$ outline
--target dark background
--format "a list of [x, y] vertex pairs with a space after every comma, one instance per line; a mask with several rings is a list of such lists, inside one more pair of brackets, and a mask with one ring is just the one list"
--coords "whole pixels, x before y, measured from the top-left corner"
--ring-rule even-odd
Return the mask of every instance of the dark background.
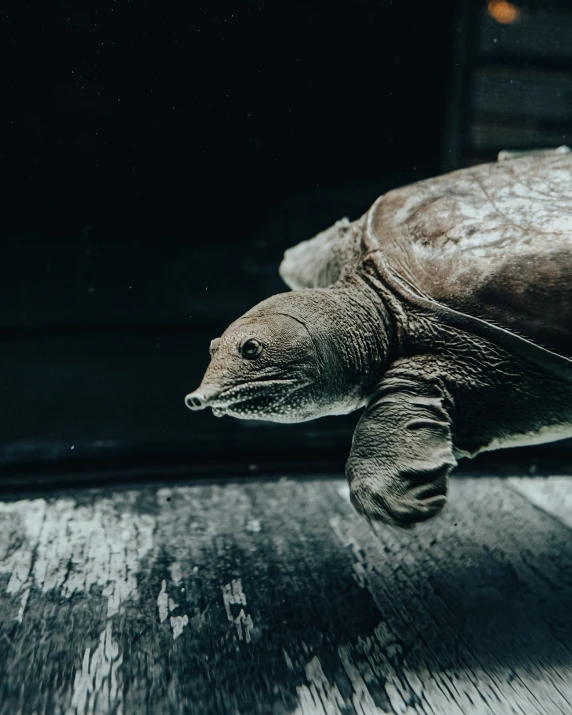
[[174, 239], [182, 247], [216, 239], [233, 245], [246, 240], [287, 196], [317, 188], [377, 179], [387, 173], [435, 170], [439, 165], [444, 115], [453, 60], [451, 40], [455, 1], [438, 3], [374, 1], [340, 2], [295, 1], [211, 3], [81, 2], [10, 3], [7, 14], [11, 73], [5, 101], [7, 125], [3, 133], [3, 168], [9, 180], [3, 229], [17, 234], [35, 233], [68, 240], [86, 231], [127, 241], [158, 243]]
[[[386, 189], [494, 155], [505, 118], [530, 132], [518, 148], [536, 144], [543, 120], [524, 120], [517, 101], [503, 99], [504, 65], [525, 73], [537, 69], [519, 38], [539, 16], [556, 18], [551, 27], [561, 27], [567, 11], [563, 3], [523, 4], [514, 51], [514, 30], [491, 19], [485, 2], [363, 0], [181, 3], [137, 1], [5, 3], [3, 45], [7, 53], [0, 146], [2, 182], [0, 289], [1, 384], [0, 459], [5, 479], [49, 471], [152, 468], [160, 462], [181, 470], [249, 469], [341, 466], [348, 450], [354, 417], [289, 426], [236, 421], [187, 412], [182, 397], [198, 384], [208, 361], [208, 342], [246, 309], [271, 294], [285, 289], [276, 273], [283, 250], [346, 215], [355, 219]], [[501, 61], [501, 78], [493, 88], [503, 106], [476, 112], [481, 95], [490, 103], [490, 82], [480, 90], [479, 73]], [[484, 146], [472, 141], [483, 122], [494, 134]], [[557, 136], [571, 127], [565, 86], [563, 91], [564, 112]], [[545, 30], [549, 57], [554, 31]], [[565, 68], [571, 65], [562, 39]]]
[[[438, 170], [453, 56], [451, 40], [455, 1], [440, 3], [372, 1], [348, 2], [293, 1], [212, 3], [106, 2], [49, 2], [41, 3], [10, 2], [8, 13], [10, 73], [5, 101], [7, 125], [2, 133], [2, 169], [6, 178], [1, 229], [7, 246], [2, 273], [4, 326], [170, 322], [193, 328], [185, 298], [197, 300], [195, 323], [214, 311], [202, 303], [222, 302], [225, 321], [237, 312], [220, 294], [204, 296], [197, 289], [214, 289], [219, 274], [239, 288], [236, 260], [257, 259], [254, 237], [264, 238], [265, 228], [287, 199], [309, 192], [339, 188]], [[204, 260], [202, 251], [217, 246], [216, 259]]]

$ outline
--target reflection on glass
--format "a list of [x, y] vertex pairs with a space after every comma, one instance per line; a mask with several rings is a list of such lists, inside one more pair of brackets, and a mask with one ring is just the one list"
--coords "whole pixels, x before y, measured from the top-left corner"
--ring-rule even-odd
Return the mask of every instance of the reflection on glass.
[[488, 4], [488, 10], [490, 15], [498, 22], [502, 24], [511, 24], [517, 21], [520, 16], [520, 10], [513, 4], [504, 0], [490, 0]]

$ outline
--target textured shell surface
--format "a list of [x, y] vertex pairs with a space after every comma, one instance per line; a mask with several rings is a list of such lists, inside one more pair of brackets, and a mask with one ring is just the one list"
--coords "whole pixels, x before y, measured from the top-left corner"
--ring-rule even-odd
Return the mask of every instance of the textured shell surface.
[[391, 269], [428, 297], [454, 309], [499, 325], [561, 354], [570, 355], [572, 348], [572, 153], [564, 147], [557, 151], [533, 154], [464, 169], [391, 191], [379, 198], [361, 220], [364, 253], [379, 252]]

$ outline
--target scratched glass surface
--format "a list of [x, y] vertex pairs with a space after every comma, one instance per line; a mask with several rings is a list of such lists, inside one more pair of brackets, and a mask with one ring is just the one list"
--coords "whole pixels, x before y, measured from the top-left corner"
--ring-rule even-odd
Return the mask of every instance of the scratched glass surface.
[[198, 384], [209, 360], [208, 345], [236, 318], [265, 297], [287, 289], [276, 272], [284, 250], [345, 216], [354, 221], [386, 190], [453, 169], [493, 160], [498, 152], [572, 144], [572, 6], [563, 1], [445, 0], [441, 2], [376, 0], [309, 2], [246, 0], [237, 3], [65, 2], [21, 3], [7, 2], [4, 46], [8, 54], [0, 169], [4, 189], [0, 228], [3, 252], [0, 270], [1, 395], [0, 462], [5, 478], [40, 469], [171, 466], [215, 470], [224, 465], [251, 472], [262, 468], [319, 470], [343, 467], [357, 415], [290, 426], [189, 413], [182, 398]]

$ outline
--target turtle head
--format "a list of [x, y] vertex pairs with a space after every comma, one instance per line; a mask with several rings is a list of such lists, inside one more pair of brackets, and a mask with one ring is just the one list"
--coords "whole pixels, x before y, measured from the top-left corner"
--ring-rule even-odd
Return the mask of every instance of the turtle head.
[[339, 358], [343, 351], [336, 349], [335, 333], [339, 318], [335, 310], [324, 310], [323, 295], [327, 291], [318, 289], [276, 295], [261, 303], [232, 324], [221, 337], [211, 341], [211, 360], [200, 387], [185, 397], [186, 406], [196, 411], [210, 406], [216, 416], [229, 415], [237, 418], [268, 420], [285, 423], [306, 421], [327, 415], [346, 413], [360, 406], [344, 381], [343, 367]]
[[211, 361], [200, 387], [184, 399], [188, 407], [195, 410], [211, 406], [215, 415], [225, 414], [239, 418], [272, 420], [279, 422], [298, 422], [314, 417], [317, 387], [320, 382], [320, 369], [314, 344], [307, 327], [293, 316], [284, 313], [253, 310], [233, 323], [220, 338], [213, 340], [210, 345]]

